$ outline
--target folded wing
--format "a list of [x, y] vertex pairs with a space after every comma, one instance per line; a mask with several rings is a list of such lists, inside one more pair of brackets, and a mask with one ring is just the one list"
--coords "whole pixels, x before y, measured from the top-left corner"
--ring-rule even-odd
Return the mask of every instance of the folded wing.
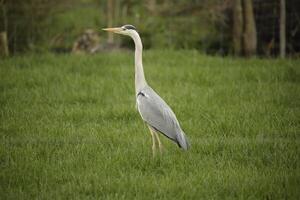
[[186, 150], [188, 149], [189, 145], [186, 137], [184, 132], [182, 131], [178, 121], [174, 113], [171, 109], [166, 103], [151, 87], [147, 86], [147, 87], [143, 89], [138, 93], [137, 98], [137, 106], [140, 114], [144, 121], [153, 128], [175, 142], [181, 147]]

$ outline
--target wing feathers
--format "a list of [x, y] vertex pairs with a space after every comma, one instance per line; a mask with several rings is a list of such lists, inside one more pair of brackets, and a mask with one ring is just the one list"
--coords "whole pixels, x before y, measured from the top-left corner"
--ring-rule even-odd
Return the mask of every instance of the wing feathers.
[[[148, 86], [138, 93], [137, 98], [137, 104], [139, 112], [144, 121], [154, 128], [156, 130], [175, 142], [181, 147], [186, 150], [188, 149], [189, 145], [186, 137], [184, 133], [181, 129], [178, 121], [174, 113], [171, 109], [159, 95]], [[138, 95], [143, 94], [145, 95]]]

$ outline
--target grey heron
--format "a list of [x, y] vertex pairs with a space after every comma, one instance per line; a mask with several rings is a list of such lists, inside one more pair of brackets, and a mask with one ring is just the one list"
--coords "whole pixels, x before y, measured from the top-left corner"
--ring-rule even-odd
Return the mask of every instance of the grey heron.
[[147, 83], [145, 79], [142, 61], [142, 55], [143, 47], [141, 39], [136, 29], [133, 25], [125, 25], [121, 27], [111, 28], [106, 28], [102, 30], [129, 36], [133, 39], [135, 46], [135, 88], [136, 102], [137, 108], [142, 118], [148, 126], [151, 134], [153, 143], [152, 147], [153, 155], [154, 156], [156, 152], [156, 140], [157, 142], [161, 153], [162, 151], [162, 144], [159, 138], [158, 133], [162, 134], [174, 142], [178, 144], [179, 147], [185, 150], [189, 149], [189, 143], [187, 138], [185, 134], [181, 128], [177, 119], [173, 111], [168, 105]]

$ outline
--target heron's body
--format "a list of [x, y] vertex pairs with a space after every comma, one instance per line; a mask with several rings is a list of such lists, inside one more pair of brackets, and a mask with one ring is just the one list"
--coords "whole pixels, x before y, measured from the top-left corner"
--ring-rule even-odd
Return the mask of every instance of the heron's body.
[[186, 150], [188, 149], [188, 143], [185, 135], [181, 128], [177, 119], [174, 113], [164, 100], [149, 86], [147, 86], [138, 93], [136, 98], [137, 102], [137, 107], [140, 114], [143, 120], [155, 131], [161, 133], [168, 138], [175, 142], [181, 147]]
[[176, 143], [185, 150], [187, 150], [189, 146], [185, 133], [183, 132], [175, 115], [171, 108], [168, 105], [147, 83], [144, 74], [143, 66], [142, 61], [142, 43], [139, 35], [135, 29], [132, 25], [126, 25], [120, 28], [109, 28], [103, 30], [111, 31], [122, 34], [130, 36], [134, 41], [135, 45], [135, 86], [136, 100], [137, 108], [142, 118], [149, 127], [150, 131], [152, 135], [153, 143], [153, 153], [155, 153], [155, 137], [161, 150], [161, 143], [157, 134], [158, 133], [162, 134]]

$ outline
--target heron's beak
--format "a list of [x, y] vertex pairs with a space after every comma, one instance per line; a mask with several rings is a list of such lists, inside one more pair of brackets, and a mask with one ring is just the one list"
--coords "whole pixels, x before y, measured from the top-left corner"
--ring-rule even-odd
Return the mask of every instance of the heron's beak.
[[115, 28], [106, 28], [102, 29], [102, 30], [110, 32], [118, 33], [122, 31], [123, 29], [119, 27]]

